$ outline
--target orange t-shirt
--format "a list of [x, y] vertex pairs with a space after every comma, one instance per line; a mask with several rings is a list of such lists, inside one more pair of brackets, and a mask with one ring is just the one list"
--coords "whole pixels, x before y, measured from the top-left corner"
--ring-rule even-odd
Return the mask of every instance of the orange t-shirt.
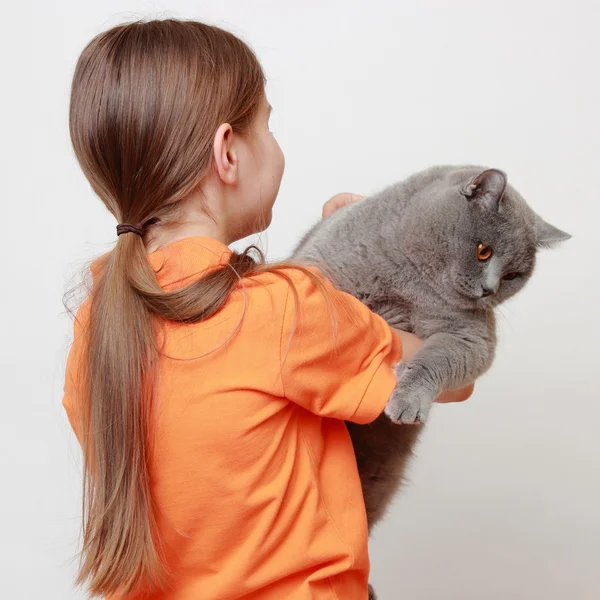
[[[342, 294], [354, 310], [335, 310], [334, 322], [322, 294], [308, 276], [295, 269], [286, 268], [300, 297], [297, 310], [289, 283], [276, 275], [267, 273], [245, 278], [232, 292], [224, 307], [209, 319], [195, 324], [165, 323], [165, 346], [160, 360], [156, 405], [157, 417], [154, 452], [150, 464], [151, 487], [158, 514], [159, 535], [176, 582], [174, 589], [143, 598], [155, 600], [366, 600], [369, 568], [366, 515], [354, 453], [344, 420], [367, 424], [380, 414], [396, 383], [392, 365], [401, 358], [400, 339], [383, 320], [355, 299], [324, 281], [330, 294]], [[196, 237], [181, 240], [148, 255], [159, 284], [166, 290], [181, 288], [227, 262], [231, 252], [227, 246], [213, 239]], [[76, 323], [75, 340], [69, 355], [63, 404], [76, 434], [77, 374], [84, 335]], [[85, 303], [78, 318], [85, 324]]]

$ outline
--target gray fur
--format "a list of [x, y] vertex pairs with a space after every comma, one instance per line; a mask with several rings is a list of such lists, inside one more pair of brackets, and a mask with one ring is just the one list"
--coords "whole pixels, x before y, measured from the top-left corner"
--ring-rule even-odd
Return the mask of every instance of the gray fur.
[[[440, 166], [425, 170], [372, 196], [343, 208], [319, 223], [306, 235], [293, 254], [294, 259], [318, 265], [342, 289], [357, 297], [394, 327], [413, 332], [425, 341], [410, 360], [400, 362], [397, 368], [397, 386], [385, 409], [385, 413], [369, 425], [347, 424], [354, 444], [370, 527], [380, 518], [399, 485], [421, 427], [398, 426], [393, 423], [420, 423], [425, 420], [433, 401], [441, 392], [466, 386], [484, 373], [493, 363], [496, 341], [494, 307], [521, 290], [534, 270], [536, 249], [552, 246], [571, 237], [547, 223], [531, 209], [517, 191], [508, 185], [503, 171], [471, 166], [460, 167]], [[477, 246], [480, 241], [493, 249], [492, 257], [483, 263], [477, 259]], [[501, 278], [510, 271], [521, 275], [510, 282]]]

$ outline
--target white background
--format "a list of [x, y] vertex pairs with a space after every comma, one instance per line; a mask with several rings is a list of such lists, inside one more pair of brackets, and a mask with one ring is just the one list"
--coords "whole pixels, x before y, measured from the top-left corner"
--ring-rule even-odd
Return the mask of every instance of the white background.
[[67, 600], [85, 597], [71, 588], [79, 528], [80, 498], [79, 450], [61, 407], [62, 378], [71, 325], [61, 305], [62, 293], [85, 259], [105, 251], [115, 239], [114, 223], [90, 190], [73, 158], [66, 127], [69, 84], [77, 55], [93, 35], [124, 20], [142, 16], [173, 16], [205, 20], [231, 29], [253, 46], [269, 76], [268, 95], [274, 109], [271, 125], [286, 154], [287, 168], [267, 242], [270, 259], [285, 257], [299, 237], [319, 216], [322, 203], [339, 190], [367, 194], [434, 163], [473, 163], [501, 168], [541, 216], [575, 236], [562, 248], [540, 255], [538, 271], [525, 291], [501, 309], [499, 354], [491, 372], [479, 380], [473, 398], [462, 405], [437, 406], [411, 469], [412, 480], [372, 540], [372, 577], [381, 599], [521, 600], [590, 600], [600, 598], [599, 339], [600, 271], [598, 264], [600, 125], [598, 3], [580, 0], [431, 1], [397, 0], [386, 2], [182, 1], [163, 2], [38, 0], [3, 9], [1, 114], [2, 292], [0, 459], [0, 596], [12, 600]]

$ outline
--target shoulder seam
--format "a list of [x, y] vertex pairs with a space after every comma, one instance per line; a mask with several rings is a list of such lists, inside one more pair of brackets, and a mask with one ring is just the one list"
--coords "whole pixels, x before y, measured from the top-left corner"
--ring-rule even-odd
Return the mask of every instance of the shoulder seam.
[[285, 324], [287, 313], [287, 305], [290, 291], [288, 282], [283, 310], [281, 321], [280, 337], [279, 344], [279, 377], [281, 384], [282, 394], [285, 398], [285, 390], [283, 372], [284, 367], [282, 357], [282, 347], [283, 333], [285, 328]]

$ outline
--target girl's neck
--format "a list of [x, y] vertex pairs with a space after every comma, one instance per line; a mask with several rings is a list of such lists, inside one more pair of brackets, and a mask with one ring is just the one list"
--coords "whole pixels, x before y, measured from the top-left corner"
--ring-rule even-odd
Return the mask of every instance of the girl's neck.
[[203, 193], [192, 193], [186, 198], [180, 201], [177, 215], [172, 221], [154, 226], [144, 239], [147, 253], [154, 252], [160, 248], [185, 238], [192, 237], [207, 237], [216, 239], [227, 245], [232, 242], [223, 224], [219, 209], [222, 204], [217, 199], [203, 191]]
[[207, 218], [206, 220], [198, 221], [189, 221], [165, 224], [155, 228], [144, 238], [147, 253], [151, 253], [163, 247], [185, 238], [192, 237], [207, 237], [216, 239], [227, 245], [229, 242], [226, 234], [219, 229], [218, 224]]

